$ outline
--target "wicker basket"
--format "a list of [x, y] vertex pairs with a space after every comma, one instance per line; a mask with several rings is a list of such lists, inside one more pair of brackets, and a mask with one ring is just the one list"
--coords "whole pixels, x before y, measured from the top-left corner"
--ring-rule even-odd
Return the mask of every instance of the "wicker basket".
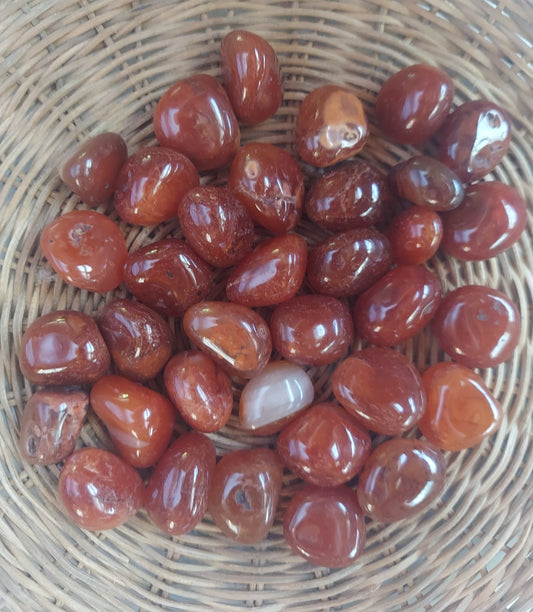
[[[483, 263], [463, 264], [440, 255], [431, 262], [446, 290], [468, 283], [486, 284], [504, 291], [520, 306], [523, 324], [519, 347], [510, 362], [481, 373], [505, 408], [504, 425], [494, 437], [473, 450], [448, 455], [448, 483], [442, 498], [419, 517], [388, 526], [369, 524], [366, 553], [351, 567], [334, 571], [314, 567], [292, 554], [282, 538], [281, 515], [298, 481], [287, 473], [276, 523], [266, 541], [254, 547], [242, 547], [221, 536], [208, 515], [193, 533], [177, 538], [167, 537], [150, 523], [144, 511], [120, 529], [102, 533], [79, 530], [63, 517], [56, 493], [59, 467], [40, 468], [23, 465], [17, 447], [19, 417], [31, 387], [21, 376], [16, 357], [24, 329], [40, 314], [67, 306], [95, 315], [105, 302], [122, 293], [103, 296], [69, 287], [52, 274], [37, 245], [41, 228], [61, 212], [82, 206], [58, 178], [57, 166], [65, 151], [77, 142], [104, 130], [120, 132], [132, 152], [142, 144], [154, 143], [151, 119], [155, 103], [171, 83], [196, 71], [220, 76], [218, 53], [221, 37], [236, 27], [260, 33], [276, 48], [286, 77], [284, 104], [276, 116], [253, 130], [244, 129], [243, 140], [261, 139], [292, 149], [294, 119], [303, 96], [317, 86], [331, 81], [356, 87], [367, 108], [374, 134], [362, 154], [385, 168], [415, 151], [383, 141], [375, 125], [372, 106], [381, 82], [394, 71], [418, 61], [441, 65], [456, 81], [456, 103], [485, 96], [506, 108], [512, 116], [514, 135], [509, 152], [491, 177], [513, 185], [529, 198], [533, 181], [533, 50], [533, 5], [530, 0], [403, 0], [224, 1], [178, 0], [3, 0], [0, 27], [1, 86], [0, 145], [1, 316], [0, 336], [4, 383], [1, 390], [0, 433], [0, 610], [55, 610], [229, 610], [258, 607], [268, 610], [332, 611], [461, 610], [530, 612], [533, 608], [533, 515], [532, 328], [533, 258], [531, 222], [520, 242], [501, 256]], [[429, 333], [400, 348], [422, 367], [442, 357]], [[228, 427], [213, 437], [219, 452], [268, 441], [242, 436], [233, 417]], [[132, 249], [176, 230], [171, 222], [163, 227], [130, 230], [127, 244]], [[92, 416], [84, 427], [80, 444], [110, 446], [99, 420]], [[313, 371], [318, 398], [329, 397], [329, 369]], [[303, 222], [300, 231], [314, 241], [313, 230]], [[224, 180], [224, 172], [205, 180]]]

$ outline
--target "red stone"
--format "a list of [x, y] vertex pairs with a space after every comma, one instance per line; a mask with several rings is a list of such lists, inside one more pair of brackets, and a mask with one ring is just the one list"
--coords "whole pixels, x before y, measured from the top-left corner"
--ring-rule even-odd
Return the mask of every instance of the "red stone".
[[173, 434], [176, 413], [174, 408], [167, 398], [149, 388], [118, 375], [110, 375], [99, 380], [92, 388], [90, 395], [91, 408], [104, 423], [119, 452], [126, 461], [135, 467], [142, 468], [154, 465], [165, 451]]
[[424, 328], [434, 315], [441, 299], [442, 290], [439, 278], [422, 266], [414, 265], [393, 268], [383, 276], [357, 299], [353, 312], [356, 335], [377, 346], [393, 346], [405, 341], [414, 336]]
[[112, 198], [118, 174], [127, 157], [127, 147], [121, 136], [115, 133], [105, 132], [97, 135], [83, 142], [71, 153], [60, 169], [60, 175], [63, 182], [87, 205], [95, 207], [106, 202]]
[[433, 210], [416, 206], [411, 206], [401, 212], [392, 219], [385, 233], [391, 244], [393, 262], [397, 264], [422, 264], [431, 258], [437, 251], [441, 243], [443, 235], [443, 223], [439, 214]]
[[255, 124], [266, 120], [276, 112], [282, 102], [283, 94], [283, 79], [276, 54], [271, 46], [266, 40], [254, 33], [242, 30], [233, 30], [224, 37], [221, 44], [220, 57], [220, 62], [225, 88], [236, 115], [240, 121], [249, 124]]
[[260, 244], [236, 267], [227, 280], [226, 293], [229, 300], [251, 307], [268, 306], [277, 304], [293, 297], [301, 286], [305, 276], [307, 261], [307, 246], [304, 238], [296, 234], [284, 234], [265, 241]]
[[479, 375], [472, 370], [460, 364], [451, 362], [441, 362], [430, 367], [423, 375], [423, 383], [427, 398], [426, 410], [418, 424], [422, 433], [429, 442], [442, 449], [452, 451], [458, 451], [478, 445], [481, 441], [495, 433], [501, 425], [503, 415], [500, 405]]
[[293, 552], [303, 557], [312, 564], [331, 568], [344, 567], [353, 563], [363, 553], [366, 537], [364, 516], [353, 490], [344, 485], [333, 487], [318, 487], [314, 485], [308, 485], [303, 489], [297, 491], [293, 496], [285, 512], [283, 524], [285, 538]]
[[285, 465], [294, 473], [305, 481], [321, 486], [335, 486], [346, 482], [355, 476], [360, 470], [371, 449], [371, 442], [368, 433], [345, 410], [333, 403], [319, 403], [300, 415], [283, 429], [278, 437], [277, 450]]
[[144, 484], [138, 472], [121, 458], [103, 449], [86, 447], [74, 452], [64, 463], [59, 479], [59, 494], [64, 508], [70, 519], [80, 527], [91, 530], [101, 530], [110, 529], [120, 526], [137, 513], [143, 504]]
[[293, 297], [277, 306], [270, 319], [270, 328], [273, 344], [277, 351], [286, 359], [302, 365], [320, 366], [330, 364], [337, 361], [345, 355], [353, 338], [353, 323], [349, 309], [344, 303], [330, 296], [310, 294]]
[[92, 318], [81, 312], [69, 310], [60, 310], [43, 315], [34, 321], [27, 329], [22, 337], [19, 357], [20, 367], [24, 376], [32, 383], [40, 385], [73, 385], [91, 383], [102, 377], [110, 366], [110, 355], [100, 331]]
[[197, 74], [179, 81], [170, 87], [163, 95], [155, 108], [153, 121], [156, 138], [162, 146], [173, 148], [187, 156], [199, 170], [214, 169], [225, 165], [231, 161], [240, 143], [240, 133], [239, 126], [229, 99], [224, 89], [213, 76], [205, 74]]
[[426, 400], [420, 375], [415, 367], [407, 357], [391, 348], [370, 347], [355, 352], [337, 366], [331, 378], [332, 389], [337, 401], [361, 423], [368, 429], [384, 435], [398, 435], [413, 427], [421, 417], [425, 408]]
[[143, 147], [128, 158], [118, 176], [114, 197], [115, 207], [120, 217], [128, 223], [139, 225], [153, 225], [167, 221], [177, 216], [178, 205], [187, 191], [198, 185], [199, 175], [194, 165], [185, 155], [166, 147]]
[[465, 192], [465, 197], [461, 206], [443, 216], [444, 232], [442, 246], [447, 253], [461, 260], [474, 261], [481, 261], [498, 255], [513, 245], [520, 237], [527, 223], [527, 208], [523, 199], [513, 187], [495, 181], [469, 185]]
[[414, 439], [399, 439], [388, 440], [378, 445], [372, 452], [359, 476], [356, 490], [358, 499], [364, 512], [373, 520], [388, 523], [412, 517], [431, 504], [441, 493], [445, 483], [446, 463], [443, 454], [425, 441]]
[[273, 450], [258, 447], [253, 449], [232, 451], [222, 457], [216, 466], [209, 497], [208, 509], [215, 523], [225, 535], [239, 542], [246, 544], [258, 543], [266, 538], [274, 520], [282, 483], [282, 469], [281, 462]]
[[190, 532], [202, 519], [207, 509], [208, 495], [212, 481], [216, 460], [215, 448], [213, 442], [203, 435], [195, 432], [191, 432], [182, 435], [167, 449], [157, 464], [146, 486], [144, 502], [148, 515], [155, 525], [170, 535], [180, 535]]
[[162, 370], [172, 353], [173, 338], [169, 325], [161, 316], [142, 303], [127, 299], [117, 299], [106, 305], [99, 316], [98, 325], [110, 352], [114, 364], [119, 373], [126, 377], [138, 382], [145, 382], [156, 377], [158, 373]]
[[20, 424], [20, 433], [19, 448], [24, 459], [30, 464], [48, 465], [62, 461], [72, 453], [80, 434], [89, 406], [89, 396], [83, 391], [63, 388], [37, 390], [28, 400], [24, 408]]
[[210, 264], [216, 267], [229, 267], [238, 263], [251, 251], [254, 238], [254, 229], [253, 222], [243, 205], [228, 189], [215, 186], [201, 186], [189, 191], [181, 200], [178, 206], [178, 218], [184, 235], [197, 254]]
[[233, 393], [230, 379], [215, 362], [211, 357], [198, 351], [184, 351], [173, 356], [166, 366], [164, 376], [165, 387], [171, 400], [181, 415], [188, 424], [195, 429], [202, 432], [211, 432], [218, 431], [227, 423], [233, 408]]
[[428, 139], [441, 127], [447, 116], [453, 99], [455, 90], [453, 82], [449, 75], [436, 67], [422, 64], [416, 64], [400, 70], [384, 82], [377, 96], [375, 106], [376, 118], [381, 129], [388, 138], [404, 144], [419, 144]]
[[442, 349], [455, 361], [471, 368], [485, 368], [499, 365], [511, 357], [519, 341], [521, 324], [519, 311], [514, 303], [502, 292], [480, 285], [466, 285], [448, 293], [443, 299], [432, 322], [432, 329]]
[[283, 234], [294, 228], [300, 218], [303, 206], [304, 190], [303, 174], [297, 161], [283, 149], [269, 143], [251, 142], [242, 146], [237, 152], [231, 166], [228, 181], [228, 187], [243, 204], [254, 221], [275, 234]]
[[302, 102], [297, 115], [295, 129], [295, 144], [297, 152], [305, 162], [318, 167], [326, 167], [350, 158], [362, 150], [368, 137], [368, 125], [366, 115], [362, 103], [351, 89], [335, 85], [327, 85], [317, 88], [306, 95]]
[[40, 245], [44, 255], [56, 273], [66, 282], [78, 288], [103, 293], [113, 290], [123, 281], [124, 267], [128, 254], [125, 240], [118, 226], [110, 219], [101, 213], [91, 210], [76, 210], [57, 217], [43, 229], [40, 239]]

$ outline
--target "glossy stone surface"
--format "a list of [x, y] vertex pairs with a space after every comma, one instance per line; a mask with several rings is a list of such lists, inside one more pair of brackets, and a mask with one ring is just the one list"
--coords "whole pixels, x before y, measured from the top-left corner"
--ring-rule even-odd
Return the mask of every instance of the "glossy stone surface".
[[405, 265], [396, 267], [388, 272], [358, 298], [353, 309], [353, 313], [356, 335], [377, 346], [393, 346], [405, 341], [414, 336], [424, 328], [435, 314], [441, 300], [442, 290], [440, 279], [421, 265]]
[[333, 374], [331, 382], [334, 395], [339, 403], [361, 423], [370, 430], [385, 435], [398, 435], [413, 427], [421, 417], [425, 409], [426, 400], [420, 374], [410, 360], [404, 355], [388, 347], [369, 347], [354, 353], [338, 365]]
[[381, 221], [391, 198], [391, 194], [385, 174], [373, 164], [365, 160], [354, 160], [329, 169], [311, 184], [310, 188], [306, 195], [304, 204], [305, 212], [310, 219], [319, 226], [332, 231], [343, 231], [360, 227], [368, 227]]
[[443, 237], [443, 223], [440, 215], [433, 210], [417, 206], [411, 206], [401, 212], [392, 219], [385, 233], [390, 242], [393, 262], [397, 264], [421, 264], [427, 261], [437, 252]]
[[59, 388], [45, 389], [36, 391], [25, 404], [20, 423], [19, 447], [24, 460], [31, 464], [48, 465], [62, 461], [71, 454], [74, 449], [89, 407], [89, 397], [84, 391]]
[[102, 377], [110, 366], [110, 355], [100, 331], [92, 318], [81, 312], [69, 310], [60, 310], [43, 315], [34, 321], [27, 329], [22, 337], [19, 358], [20, 367], [23, 374], [30, 382], [40, 385], [71, 385], [91, 383]]
[[277, 304], [293, 297], [301, 286], [305, 276], [307, 261], [307, 245], [305, 239], [296, 234], [284, 234], [265, 241], [260, 244], [235, 268], [228, 278], [226, 286], [226, 293], [229, 300], [251, 307], [269, 306]]
[[210, 356], [227, 372], [231, 375], [243, 378], [250, 378], [260, 371], [267, 363], [270, 357], [272, 346], [271, 336], [268, 325], [262, 317], [250, 308], [242, 305], [225, 302], [205, 301], [189, 308], [183, 318], [183, 327], [186, 334], [193, 344]]
[[388, 138], [403, 144], [419, 144], [428, 139], [441, 127], [447, 116], [453, 99], [455, 90], [453, 82], [449, 75], [436, 67], [422, 64], [415, 64], [397, 72], [384, 82], [377, 96], [375, 106], [376, 118], [381, 129]]
[[224, 89], [213, 76], [205, 74], [196, 74], [177, 82], [166, 91], [158, 102], [154, 112], [153, 123], [156, 137], [161, 145], [174, 149], [187, 156], [199, 170], [208, 170], [224, 166], [231, 161], [240, 143], [240, 133], [239, 126], [229, 99]]
[[277, 351], [286, 359], [301, 365], [321, 366], [333, 363], [345, 355], [353, 338], [353, 324], [350, 311], [344, 303], [330, 296], [310, 294], [293, 297], [277, 306], [270, 319], [270, 328], [273, 344]]
[[316, 404], [285, 427], [278, 437], [277, 450], [285, 465], [294, 473], [305, 481], [321, 486], [335, 486], [346, 482], [355, 476], [360, 470], [371, 449], [371, 442], [368, 433], [341, 407], [332, 403]]
[[173, 535], [181, 535], [189, 532], [201, 521], [207, 509], [208, 495], [212, 481], [216, 460], [215, 445], [205, 436], [194, 431], [182, 435], [170, 445], [157, 464], [146, 486], [144, 502], [148, 515], [154, 524], [167, 533]]
[[426, 410], [418, 424], [420, 430], [429, 442], [442, 449], [452, 451], [458, 451], [475, 446], [498, 430], [502, 420], [502, 410], [500, 405], [479, 375], [463, 365], [451, 362], [440, 362], [430, 367], [423, 375], [423, 383], [427, 398]]
[[228, 187], [243, 204], [254, 221], [275, 234], [282, 234], [290, 231], [299, 221], [303, 207], [304, 189], [303, 174], [297, 161], [284, 149], [268, 143], [251, 142], [242, 146], [237, 152], [231, 166], [228, 181]]
[[195, 253], [193, 249], [182, 240], [166, 238], [140, 248], [129, 255], [124, 271], [124, 280], [127, 288], [135, 297], [162, 315], [177, 317], [182, 315], [187, 308], [205, 298], [213, 285], [213, 272], [211, 267]]
[[318, 487], [314, 485], [308, 485], [294, 494], [285, 512], [283, 524], [285, 538], [291, 549], [312, 564], [332, 568], [348, 566], [360, 556], [365, 546], [366, 534], [364, 516], [353, 490], [344, 485], [333, 487]]
[[111, 375], [100, 379], [92, 388], [90, 394], [91, 407], [105, 425], [121, 456], [134, 467], [143, 468], [154, 465], [162, 455], [168, 445], [174, 429], [175, 417], [175, 409], [166, 397], [149, 388], [118, 375]]
[[276, 112], [282, 102], [283, 94], [283, 79], [276, 54], [270, 44], [263, 38], [254, 33], [242, 30], [232, 30], [222, 40], [220, 52], [220, 62], [224, 85], [238, 120], [248, 124], [255, 124], [266, 120]]
[[359, 228], [333, 235], [323, 240], [309, 251], [307, 271], [307, 278], [312, 288], [316, 293], [333, 296], [338, 298], [351, 296], [361, 293], [367, 289], [387, 271], [391, 263], [391, 251], [389, 242], [385, 235], [372, 228]]
[[145, 382], [155, 377], [162, 370], [172, 353], [173, 338], [169, 325], [160, 315], [142, 303], [127, 299], [117, 299], [106, 305], [98, 317], [98, 325], [103, 337], [110, 352], [113, 363], [120, 374], [137, 382]]
[[398, 196], [407, 200], [416, 205], [438, 211], [448, 211], [457, 208], [462, 202], [464, 195], [464, 188], [458, 176], [444, 164], [429, 156], [420, 155], [411, 158], [394, 166], [390, 174], [390, 180]]
[[509, 359], [512, 355], [519, 341], [521, 323], [518, 308], [503, 292], [480, 285], [467, 285], [449, 292], [443, 299], [432, 322], [432, 329], [442, 349], [455, 361], [471, 368], [485, 368], [495, 366]]
[[97, 448], [85, 447], [73, 453], [64, 463], [59, 478], [59, 493], [64, 509], [71, 520], [80, 527], [91, 530], [99, 530], [112, 529], [121, 525], [137, 513], [143, 502], [144, 484], [138, 472], [121, 458], [105, 450]]
[[174, 355], [165, 368], [164, 377], [165, 388], [171, 400], [181, 415], [188, 424], [195, 429], [202, 432], [214, 432], [222, 428], [227, 422], [231, 414], [233, 406], [233, 393], [230, 379], [211, 357], [198, 351], [185, 351]]
[[93, 210], [76, 210], [61, 215], [48, 224], [41, 233], [40, 246], [44, 255], [56, 273], [66, 282], [78, 288], [103, 293], [113, 290], [122, 282], [124, 265], [128, 256], [125, 240], [118, 226], [106, 216]]
[[228, 189], [216, 186], [201, 186], [189, 191], [180, 201], [177, 211], [179, 222], [184, 235], [191, 246], [203, 259], [213, 266], [223, 268], [232, 266], [238, 263], [251, 251], [254, 238], [254, 229], [253, 222], [243, 205]]
[[115, 133], [106, 132], [97, 135], [83, 142], [70, 153], [60, 169], [60, 176], [63, 182], [87, 205], [95, 207], [106, 202], [112, 198], [118, 174], [127, 157], [127, 146], [121, 136]]
[[484, 100], [468, 101], [458, 107], [447, 119], [443, 126], [438, 153], [438, 159], [454, 171], [463, 182], [471, 182], [481, 178], [493, 170], [502, 159], [508, 149], [511, 138], [511, 126], [509, 117], [504, 110], [492, 102]]
[[353, 91], [347, 88], [335, 85], [327, 85], [316, 88], [305, 96], [301, 104], [296, 118], [295, 131], [295, 146], [298, 153], [305, 162], [318, 167], [326, 167], [353, 157], [357, 153], [361, 151], [368, 137], [368, 124], [364, 108], [360, 100]]
[[209, 495], [208, 508], [215, 523], [226, 536], [244, 544], [251, 544], [260, 542], [266, 538], [274, 520], [282, 483], [282, 466], [278, 456], [270, 449], [257, 447], [252, 449], [231, 451], [222, 457], [216, 466]]
[[513, 245], [520, 237], [527, 223], [527, 208], [522, 196], [512, 187], [496, 181], [469, 185], [465, 191], [465, 197], [461, 206], [443, 216], [444, 231], [442, 245], [443, 249], [450, 255], [462, 260], [473, 261], [481, 261], [498, 255]]
[[432, 503], [441, 493], [445, 483], [446, 461], [442, 453], [423, 440], [398, 438], [385, 441], [377, 446], [366, 461], [363, 471], [360, 473], [356, 490], [358, 499], [365, 514], [374, 520], [385, 523], [390, 523], [414, 516]]
[[143, 147], [128, 158], [118, 176], [114, 198], [115, 208], [122, 219], [131, 224], [140, 225], [153, 225], [164, 222], [176, 217], [178, 204], [188, 190], [198, 185], [199, 181], [198, 172], [192, 162], [184, 155], [167, 147]]
[[311, 404], [314, 398], [314, 392], [312, 380], [303, 368], [293, 363], [282, 361], [274, 361], [269, 363], [244, 386], [240, 399], [239, 412], [241, 425], [244, 429], [260, 434], [270, 434], [278, 431], [293, 417]]

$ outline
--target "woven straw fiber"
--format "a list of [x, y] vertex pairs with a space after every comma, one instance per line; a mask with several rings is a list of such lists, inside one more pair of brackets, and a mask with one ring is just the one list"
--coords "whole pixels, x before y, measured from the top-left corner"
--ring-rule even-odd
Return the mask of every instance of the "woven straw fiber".
[[[384, 141], [374, 123], [373, 102], [381, 83], [396, 70], [418, 61], [442, 66], [453, 78], [457, 88], [455, 104], [485, 96], [508, 109], [515, 132], [509, 152], [490, 178], [514, 185], [533, 206], [532, 63], [533, 4], [527, 0], [440, 0], [266, 1], [262, 2], [180, 0], [1, 0], [0, 39], [0, 143], [1, 353], [4, 382], [0, 390], [0, 609], [9, 611], [80, 610], [232, 610], [257, 607], [265, 610], [334, 611], [531, 611], [533, 607], [533, 514], [532, 329], [533, 257], [531, 220], [521, 240], [503, 255], [482, 263], [464, 264], [439, 254], [431, 263], [447, 290], [471, 282], [504, 290], [520, 307], [523, 324], [518, 350], [505, 365], [480, 372], [506, 411], [501, 431], [473, 450], [448, 454], [448, 483], [441, 499], [419, 517], [387, 526], [369, 522], [366, 553], [351, 567], [334, 571], [313, 567], [291, 553], [282, 536], [281, 516], [298, 481], [287, 473], [277, 518], [268, 540], [254, 547], [238, 546], [219, 534], [208, 515], [192, 534], [171, 539], [150, 524], [144, 511], [123, 527], [104, 533], [79, 530], [63, 517], [56, 493], [59, 465], [45, 468], [23, 465], [17, 447], [19, 418], [31, 388], [21, 375], [17, 359], [21, 337], [28, 324], [47, 311], [70, 307], [95, 316], [104, 304], [125, 291], [103, 296], [70, 288], [54, 275], [37, 247], [40, 230], [60, 213], [84, 206], [61, 184], [56, 167], [68, 148], [101, 131], [119, 131], [132, 153], [142, 144], [155, 143], [150, 120], [157, 100], [172, 82], [200, 70], [219, 77], [218, 52], [221, 38], [232, 28], [246, 28], [264, 36], [276, 49], [286, 76], [284, 104], [275, 117], [253, 130], [243, 129], [243, 140], [259, 139], [292, 149], [294, 119], [300, 102], [309, 90], [331, 81], [356, 87], [371, 119], [373, 136], [361, 155], [386, 168], [415, 152]], [[428, 331], [400, 348], [422, 368], [443, 358]], [[219, 452], [269, 441], [242, 436], [233, 417], [226, 429], [212, 437]], [[178, 229], [171, 223], [157, 228], [130, 229], [123, 224], [131, 250]], [[79, 444], [111, 447], [104, 430], [95, 417], [88, 418]], [[312, 371], [319, 399], [330, 397], [329, 369]], [[303, 221], [300, 230], [313, 243], [320, 235]], [[224, 180], [224, 173], [204, 179]]]

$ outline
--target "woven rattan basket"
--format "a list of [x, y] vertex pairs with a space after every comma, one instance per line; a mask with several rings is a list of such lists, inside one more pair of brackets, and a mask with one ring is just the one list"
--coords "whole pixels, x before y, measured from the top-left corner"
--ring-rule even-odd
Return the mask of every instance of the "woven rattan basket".
[[[373, 101], [383, 80], [399, 68], [422, 61], [442, 66], [456, 81], [456, 103], [485, 96], [508, 109], [515, 131], [509, 152], [490, 178], [514, 185], [530, 203], [533, 180], [533, 5], [530, 0], [371, 0], [214, 1], [188, 0], [1, 0], [0, 189], [1, 304], [0, 335], [3, 376], [0, 413], [0, 609], [12, 611], [47, 610], [232, 610], [257, 607], [266, 610], [334, 611], [458, 610], [530, 612], [533, 608], [533, 428], [532, 410], [533, 258], [531, 222], [519, 243], [501, 256], [482, 263], [463, 264], [439, 254], [431, 263], [447, 290], [468, 283], [486, 284], [506, 292], [520, 307], [523, 324], [519, 347], [508, 363], [481, 373], [506, 410], [503, 425], [497, 435], [471, 451], [448, 453], [448, 481], [443, 497], [418, 518], [386, 526], [369, 522], [366, 553], [351, 567], [334, 571], [313, 567], [291, 553], [282, 537], [281, 516], [298, 481], [287, 473], [277, 518], [268, 540], [254, 547], [238, 546], [220, 535], [208, 515], [193, 533], [177, 538], [167, 537], [149, 522], [144, 511], [120, 529], [102, 533], [79, 530], [63, 517], [55, 491], [60, 467], [32, 467], [22, 463], [17, 446], [19, 417], [31, 389], [19, 371], [17, 355], [23, 330], [40, 314], [67, 306], [95, 315], [105, 302], [124, 292], [104, 296], [74, 289], [59, 281], [45, 261], [37, 244], [42, 227], [61, 212], [83, 206], [60, 181], [56, 168], [66, 149], [100, 131], [119, 131], [132, 152], [142, 144], [154, 143], [151, 118], [156, 101], [171, 83], [196, 71], [220, 76], [218, 53], [221, 37], [234, 28], [250, 29], [266, 37], [278, 53], [285, 76], [285, 101], [276, 116], [257, 128], [243, 130], [243, 140], [259, 139], [292, 149], [294, 119], [303, 96], [317, 85], [334, 82], [355, 87], [367, 108], [374, 132], [362, 155], [386, 168], [414, 152], [383, 140], [374, 124]], [[400, 347], [421, 367], [442, 358], [429, 332]], [[233, 417], [226, 429], [213, 437], [220, 455], [230, 449], [268, 442], [242, 436]], [[127, 245], [133, 249], [177, 229], [171, 222], [163, 227], [130, 230]], [[88, 418], [79, 444], [110, 446], [104, 430], [95, 417]], [[319, 399], [330, 396], [328, 368], [312, 372]], [[299, 229], [312, 241], [317, 237], [304, 221]], [[205, 180], [224, 180], [223, 172]]]

